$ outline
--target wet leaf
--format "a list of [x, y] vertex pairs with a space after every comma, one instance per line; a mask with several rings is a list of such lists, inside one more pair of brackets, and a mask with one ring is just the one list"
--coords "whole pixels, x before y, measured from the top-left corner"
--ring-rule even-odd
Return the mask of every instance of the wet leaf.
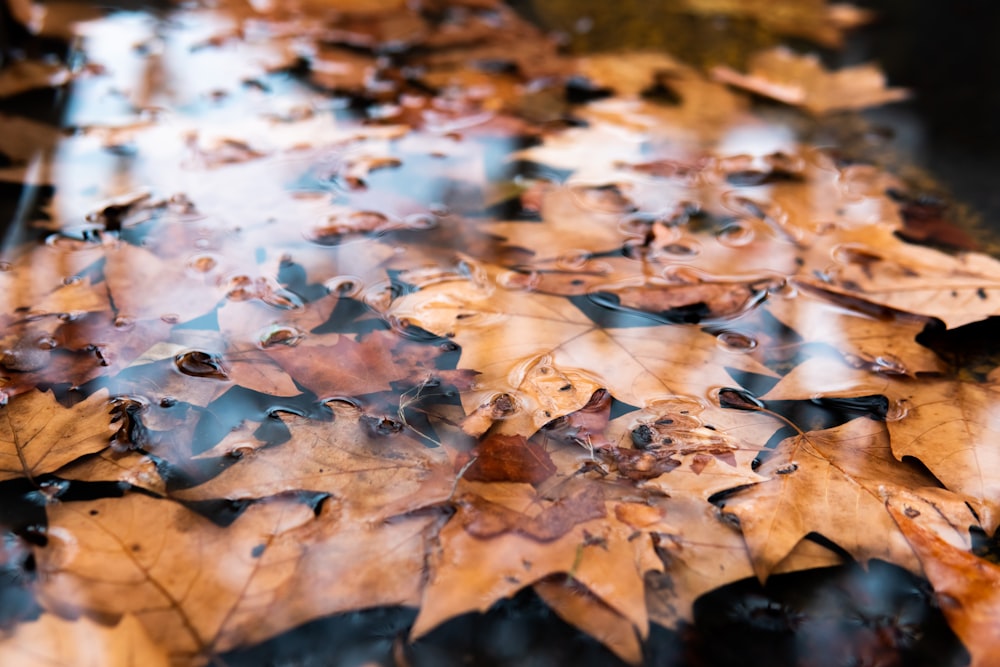
[[[892, 455], [884, 425], [868, 418], [858, 418], [838, 427], [819, 432], [804, 433], [784, 440], [759, 468], [757, 473], [770, 478], [725, 499], [724, 511], [737, 516], [754, 561], [755, 572], [763, 581], [800, 540], [811, 532], [818, 532], [863, 562], [878, 557], [919, 571], [908, 546], [889, 515], [882, 511], [882, 494], [897, 488], [918, 493], [925, 487], [935, 487], [934, 478], [896, 460]], [[974, 525], [978, 523], [960, 495], [941, 498], [941, 508], [956, 525]]]
[[[502, 420], [509, 432], [530, 435], [547, 422], [582, 408], [598, 388], [605, 388], [616, 398], [632, 405], [643, 405], [654, 398], [675, 395], [705, 396], [711, 388], [732, 383], [725, 366], [766, 374], [771, 372], [746, 356], [720, 349], [714, 337], [690, 326], [615, 326], [615, 312], [607, 313], [611, 326], [600, 326], [576, 306], [560, 298], [500, 287], [488, 272], [480, 277], [437, 282], [394, 302], [390, 315], [442, 336], [451, 338], [462, 347], [461, 367], [479, 370], [474, 390], [462, 393], [467, 412], [485, 414], [492, 420]], [[477, 420], [474, 431], [484, 430]], [[509, 396], [500, 407], [499, 397]]]
[[969, 552], [959, 534], [956, 539], [955, 526], [942, 522], [941, 511], [935, 502], [913, 496], [900, 494], [887, 497], [887, 508], [919, 559], [937, 597], [940, 607], [949, 623], [971, 654], [973, 667], [992, 665], [1000, 658], [1000, 630], [995, 621], [1000, 600], [1000, 567]]
[[[1000, 479], [997, 474], [996, 388], [994, 382], [974, 382], [939, 379], [916, 380], [877, 374], [850, 367], [836, 360], [814, 359], [800, 364], [769, 392], [763, 396], [768, 399], [803, 398], [806, 392], [831, 397], [848, 397], [882, 395], [887, 398], [886, 423], [893, 454], [899, 461], [908, 456], [915, 457], [949, 489], [965, 495], [972, 500], [986, 530], [993, 530], [999, 521], [997, 505], [1000, 494]], [[806, 380], [810, 389], [803, 388]]]
[[70, 667], [129, 667], [140, 662], [151, 667], [167, 667], [170, 663], [166, 654], [150, 638], [148, 633], [134, 616], [126, 614], [114, 626], [103, 625], [85, 617], [72, 620], [63, 619], [53, 614], [43, 614], [40, 619], [19, 625], [15, 633], [0, 642], [0, 660], [11, 667], [29, 667], [40, 664]]
[[873, 65], [859, 65], [831, 72], [826, 71], [816, 56], [806, 55], [800, 56], [784, 47], [758, 53], [748, 63], [748, 74], [744, 75], [725, 67], [717, 67], [713, 72], [715, 79], [817, 114], [876, 106], [906, 99], [910, 94], [904, 89], [887, 87], [885, 77], [879, 68]]
[[109, 411], [107, 391], [100, 391], [68, 408], [58, 403], [52, 393], [35, 390], [15, 398], [0, 409], [0, 479], [31, 478], [53, 471], [83, 455], [100, 451], [108, 446], [113, 430]]

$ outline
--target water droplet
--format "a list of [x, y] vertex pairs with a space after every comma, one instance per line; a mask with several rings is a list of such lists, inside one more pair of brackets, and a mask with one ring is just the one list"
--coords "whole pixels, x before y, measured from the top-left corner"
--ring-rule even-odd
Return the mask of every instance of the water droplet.
[[64, 286], [70, 286], [82, 283], [82, 278], [79, 276], [73, 275], [75, 276], [70, 276], [66, 277], [61, 281]]
[[160, 316], [160, 320], [168, 324], [175, 324], [179, 322], [180, 318], [179, 314], [173, 313], [165, 313]]
[[785, 475], [790, 474], [796, 471], [798, 467], [797, 463], [793, 462], [789, 462], [780, 466], [775, 469], [775, 474], [781, 475]]
[[907, 505], [904, 509], [904, 514], [909, 518], [914, 519], [921, 515], [920, 511]]
[[261, 349], [265, 349], [279, 345], [290, 346], [296, 346], [304, 337], [306, 333], [292, 326], [275, 324], [265, 328], [257, 333], [257, 344]]
[[908, 415], [909, 409], [909, 402], [905, 399], [900, 399], [895, 401], [890, 401], [885, 414], [885, 421], [890, 422], [899, 421], [903, 419]]
[[408, 228], [416, 230], [427, 230], [435, 228], [439, 225], [439, 221], [436, 216], [428, 214], [412, 214], [403, 219], [403, 223]]
[[667, 244], [658, 248], [658, 252], [681, 257], [689, 257], [697, 255], [701, 252], [701, 247], [699, 243], [692, 239], [687, 239]]
[[187, 264], [188, 269], [194, 273], [199, 274], [207, 274], [214, 270], [219, 264], [218, 258], [211, 254], [207, 253], [203, 253], [192, 256], [188, 259]]
[[729, 247], [737, 248], [745, 246], [752, 242], [755, 237], [755, 232], [752, 226], [742, 221], [735, 221], [720, 229], [716, 236], [717, 240], [723, 245]]
[[364, 287], [364, 282], [359, 276], [341, 275], [332, 278], [326, 281], [324, 285], [328, 292], [341, 297], [350, 298], [356, 297], [361, 292]]
[[343, 243], [346, 236], [364, 234], [378, 234], [388, 230], [392, 225], [388, 217], [381, 213], [373, 211], [353, 211], [355, 212], [333, 214], [316, 225], [306, 233], [307, 240], [322, 246], [334, 246]]
[[220, 355], [199, 350], [192, 350], [175, 356], [174, 362], [179, 371], [190, 376], [212, 378], [222, 380], [229, 380], [228, 375], [223, 366]]
[[57, 347], [58, 343], [55, 338], [47, 335], [44, 335], [35, 340], [35, 344], [38, 349], [46, 351], [51, 350]]
[[749, 352], [755, 349], [758, 344], [757, 340], [750, 336], [734, 331], [723, 331], [717, 335], [717, 339], [722, 346], [726, 349], [739, 352]]
[[591, 252], [581, 249], [573, 249], [560, 254], [555, 261], [556, 266], [560, 269], [567, 270], [579, 270], [584, 268], [591, 256]]
[[303, 308], [305, 304], [304, 300], [295, 293], [276, 284], [272, 284], [268, 281], [263, 281], [259, 280], [259, 297], [261, 301], [273, 307], [285, 310], [295, 310]]
[[117, 316], [113, 322], [113, 326], [120, 331], [126, 331], [131, 330], [135, 326], [135, 322], [133, 319], [126, 316]]
[[69, 489], [71, 483], [67, 480], [50, 480], [39, 483], [38, 490], [48, 502], [52, 502], [56, 500]]
[[177, 405], [178, 399], [172, 396], [162, 396], [159, 401], [159, 405], [161, 408], [168, 409]]
[[907, 375], [908, 371], [902, 361], [891, 355], [883, 355], [875, 358], [871, 366], [871, 370], [875, 372], [887, 375]]
[[540, 281], [540, 277], [538, 273], [533, 271], [521, 272], [523, 271], [507, 271], [497, 276], [497, 284], [506, 289], [516, 291], [533, 291], [538, 285]]
[[227, 292], [226, 294], [227, 298], [233, 301], [246, 301], [255, 298], [258, 293], [257, 287], [254, 280], [249, 275], [238, 275], [230, 278], [228, 282]]

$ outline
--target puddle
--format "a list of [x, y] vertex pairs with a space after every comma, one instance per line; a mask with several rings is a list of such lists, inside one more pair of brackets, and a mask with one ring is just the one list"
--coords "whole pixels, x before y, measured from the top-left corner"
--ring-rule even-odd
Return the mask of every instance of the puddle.
[[[420, 11], [389, 1], [298, 9], [257, 3], [108, 13], [77, 25], [58, 128], [19, 112], [21, 92], [0, 97], [0, 113], [32, 138], [0, 137], [0, 184], [15, 195], [1, 256], [0, 493], [12, 509], [2, 523], [0, 624], [15, 629], [0, 655], [81, 615], [101, 623], [87, 655], [105, 655], [123, 635], [163, 664], [251, 664], [287, 640], [310, 656], [325, 655], [304, 635], [314, 626], [339, 637], [355, 620], [371, 638], [363, 648], [341, 636], [343, 650], [383, 664], [454, 663], [468, 625], [491, 619], [474, 654], [501, 655], [502, 610], [571, 632], [602, 660], [682, 665], [680, 644], [723, 665], [730, 659], [699, 635], [712, 629], [743, 634], [762, 664], [788, 664], [836, 636], [858, 657], [878, 649], [905, 662], [924, 652], [945, 665], [964, 654], [917, 578], [922, 566], [885, 505], [919, 491], [935, 502], [953, 547], [981, 546], [1000, 520], [993, 450], [996, 391], [989, 353], [964, 351], [955, 331], [989, 324], [1000, 300], [1000, 262], [969, 250], [948, 209], [859, 148], [816, 141], [862, 124], [851, 112], [828, 116], [761, 100], [664, 54], [628, 54], [577, 61], [507, 7], [463, 2]], [[792, 37], [826, 44], [856, 15], [812, 17], [806, 25], [738, 10], [726, 18], [746, 52]], [[831, 628], [824, 596], [851, 596], [863, 629]], [[515, 644], [566, 665], [580, 656], [539, 642], [517, 621]], [[680, 1], [681, 26], [730, 33]], [[605, 43], [590, 21], [575, 19], [573, 43]], [[783, 582], [813, 576], [814, 599], [797, 599]], [[939, 456], [936, 448], [959, 439], [957, 421], [976, 443]], [[780, 655], [763, 648], [767, 634], [794, 633]], [[745, 67], [743, 56], [707, 63]], [[886, 91], [851, 80], [877, 99]], [[880, 585], [877, 603], [857, 601]], [[899, 625], [875, 632], [887, 615]]]

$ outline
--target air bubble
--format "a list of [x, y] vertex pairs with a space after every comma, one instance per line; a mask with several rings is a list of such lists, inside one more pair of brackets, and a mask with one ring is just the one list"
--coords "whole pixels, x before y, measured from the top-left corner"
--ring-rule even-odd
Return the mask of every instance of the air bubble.
[[408, 228], [416, 230], [427, 230], [436, 228], [439, 224], [439, 220], [436, 216], [428, 214], [412, 214], [403, 219], [403, 223]]
[[781, 475], [785, 475], [790, 474], [798, 470], [798, 464], [794, 462], [790, 462], [780, 466], [775, 469], [775, 474]]
[[168, 324], [177, 324], [180, 320], [180, 315], [176, 313], [165, 313], [160, 316], [160, 320]]
[[897, 401], [890, 401], [885, 414], [885, 420], [888, 422], [893, 422], [902, 420], [908, 415], [909, 411], [908, 401], [905, 399], [901, 399]]
[[501, 287], [509, 290], [530, 292], [537, 288], [540, 281], [540, 277], [538, 273], [533, 271], [524, 272], [518, 271], [507, 271], [497, 276], [497, 284]]
[[113, 324], [114, 328], [120, 331], [129, 331], [135, 326], [135, 322], [133, 319], [126, 316], [118, 316], [114, 319]]
[[51, 336], [44, 335], [35, 340], [35, 344], [38, 349], [46, 351], [52, 350], [58, 346], [56, 339]]
[[175, 356], [174, 361], [175, 365], [181, 373], [191, 376], [224, 380], [229, 380], [228, 374], [223, 367], [221, 357], [216, 354], [198, 350], [192, 350]]
[[376, 234], [386, 231], [391, 225], [389, 218], [381, 213], [373, 211], [356, 211], [354, 212], [333, 214], [313, 227], [306, 235], [307, 240], [322, 246], [334, 246], [343, 243], [346, 237], [350, 235], [367, 234]]
[[325, 282], [324, 286], [330, 294], [334, 294], [341, 297], [348, 298], [352, 298], [360, 294], [364, 287], [364, 282], [359, 276], [343, 275], [329, 279]]
[[558, 268], [566, 270], [579, 270], [585, 267], [591, 256], [591, 252], [581, 249], [574, 249], [561, 254], [556, 258], [555, 263]]
[[305, 332], [291, 326], [283, 325], [273, 325], [260, 331], [257, 335], [257, 345], [262, 349], [266, 349], [280, 345], [289, 347], [297, 345], [305, 336]]
[[752, 226], [740, 221], [736, 221], [727, 225], [719, 231], [716, 236], [717, 240], [723, 245], [728, 247], [737, 248], [745, 246], [751, 243], [755, 237], [755, 232]]
[[64, 286], [71, 286], [81, 284], [83, 279], [79, 276], [75, 275], [66, 277], [61, 281]]
[[691, 240], [681, 240], [658, 247], [658, 253], [663, 253], [679, 257], [691, 257], [700, 254], [701, 250], [701, 246], [697, 241]]
[[188, 269], [194, 273], [199, 274], [205, 274], [209, 273], [218, 267], [219, 263], [218, 258], [211, 254], [203, 253], [192, 256], [188, 259], [187, 264]]
[[738, 352], [749, 352], [755, 349], [758, 344], [757, 340], [750, 336], [734, 331], [725, 331], [717, 335], [718, 342], [726, 349]]

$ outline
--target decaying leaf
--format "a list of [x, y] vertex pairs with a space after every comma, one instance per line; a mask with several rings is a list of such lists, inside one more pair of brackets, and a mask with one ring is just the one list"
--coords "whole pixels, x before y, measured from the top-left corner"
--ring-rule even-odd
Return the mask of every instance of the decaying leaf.
[[[863, 417], [828, 431], [804, 433], [784, 440], [759, 468], [757, 473], [770, 478], [726, 499], [724, 511], [737, 516], [754, 561], [755, 571], [762, 580], [809, 532], [818, 532], [839, 545], [860, 561], [881, 558], [920, 571], [903, 537], [895, 528], [892, 518], [881, 511], [883, 493], [897, 488], [918, 493], [925, 487], [934, 488], [934, 478], [893, 459], [883, 424]], [[940, 507], [956, 525], [974, 526], [978, 522], [959, 495], [949, 499], [941, 498]]]
[[[932, 508], [953, 546], [968, 546], [970, 529], [994, 530], [1000, 518], [994, 381], [956, 380], [955, 369], [919, 342], [927, 327], [956, 327], [994, 316], [1000, 276], [995, 259], [969, 252], [953, 256], [907, 242], [918, 213], [899, 178], [803, 141], [799, 125], [824, 120], [753, 105], [747, 90], [822, 114], [901, 99], [874, 68], [824, 72], [816, 60], [779, 50], [758, 55], [746, 75], [719, 69], [714, 81], [664, 53], [562, 56], [553, 40], [496, 0], [226, 2], [212, 8], [165, 8], [163, 21], [123, 12], [75, 28], [87, 64], [74, 72], [65, 122], [72, 135], [18, 119], [0, 140], [3, 179], [20, 179], [17, 238], [47, 237], [4, 250], [0, 271], [0, 481], [27, 486], [46, 523], [27, 528], [37, 572], [25, 582], [44, 612], [0, 643], [0, 654], [20, 661], [37, 635], [71, 634], [79, 654], [52, 645], [52, 661], [128, 658], [198, 666], [325, 616], [393, 604], [419, 608], [410, 638], [531, 587], [555, 612], [631, 663], [641, 662], [651, 622], [674, 628], [692, 621], [699, 596], [743, 579], [880, 558], [931, 576], [957, 629], [987, 625], [967, 590], [938, 577], [901, 502]], [[732, 17], [832, 44], [860, 12], [815, 1], [773, 3], [684, 0], [684, 12]], [[992, 658], [989, 630], [959, 630], [982, 665]], [[20, 60], [0, 71], [0, 97], [8, 85], [36, 63]]]
[[147, 632], [134, 616], [127, 614], [112, 626], [103, 625], [85, 617], [70, 620], [61, 618], [53, 614], [43, 614], [40, 619], [19, 625], [14, 634], [0, 641], [0, 660], [11, 667], [33, 667], [39, 665], [58, 667], [133, 667], [138, 664], [154, 667], [168, 667], [170, 663], [167, 656], [158, 645], [151, 640]]
[[718, 67], [712, 72], [716, 79], [766, 97], [819, 114], [848, 109], [856, 109], [880, 105], [906, 99], [909, 95], [905, 89], [888, 88], [883, 73], [875, 65], [859, 65], [831, 72], [825, 70], [817, 57], [808, 55], [800, 56], [784, 47], [758, 53], [748, 64], [748, 74], [741, 74], [725, 67]]
[[885, 419], [893, 455], [900, 460], [908, 456], [916, 457], [949, 489], [965, 495], [972, 500], [986, 530], [994, 530], [999, 520], [997, 506], [1000, 501], [1000, 477], [997, 473], [996, 389], [993, 382], [972, 382], [943, 379], [911, 379], [853, 368], [834, 359], [816, 359], [803, 362], [783, 378], [764, 398], [779, 400], [810, 397], [816, 394], [832, 397], [885, 396]]
[[937, 504], [915, 496], [900, 494], [888, 496], [887, 507], [919, 559], [938, 599], [939, 604], [949, 624], [968, 649], [972, 657], [971, 666], [980, 667], [995, 664], [1000, 657], [1000, 629], [995, 622], [1000, 601], [1000, 567], [969, 552], [960, 539], [956, 542], [953, 524], [941, 526], [941, 513]]
[[35, 390], [14, 399], [0, 409], [0, 479], [31, 478], [54, 471], [81, 456], [99, 451], [108, 447], [113, 432], [106, 391], [100, 391], [68, 408], [58, 403], [52, 393]]

